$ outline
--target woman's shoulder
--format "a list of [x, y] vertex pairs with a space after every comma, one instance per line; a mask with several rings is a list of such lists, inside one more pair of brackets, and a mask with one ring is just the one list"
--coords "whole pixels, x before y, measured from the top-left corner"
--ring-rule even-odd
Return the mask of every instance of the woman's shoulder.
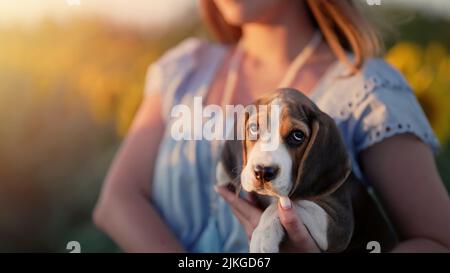
[[155, 63], [162, 64], [166, 64], [181, 61], [197, 53], [200, 49], [206, 42], [200, 38], [190, 37], [183, 40], [173, 47], [167, 50]]
[[[376, 93], [386, 93], [389, 95], [398, 96], [403, 94], [412, 92], [407, 82], [399, 71], [393, 67], [381, 58], [369, 58], [364, 64], [356, 73], [350, 75], [349, 70], [344, 63], [337, 63], [330, 75], [325, 81], [324, 86], [318, 90], [317, 94], [313, 94], [313, 98], [317, 101], [318, 105], [324, 107], [330, 114], [338, 119], [345, 119], [349, 118], [359, 105], [365, 102]], [[385, 104], [390, 103], [388, 99]]]
[[226, 47], [219, 44], [216, 44], [200, 38], [187, 38], [175, 46], [168, 50], [158, 59], [149, 66], [147, 70], [145, 82], [144, 93], [146, 97], [153, 96], [160, 96], [162, 100], [163, 110], [163, 116], [170, 116], [170, 110], [173, 105], [179, 103], [187, 93], [193, 94], [197, 92], [201, 92], [204, 85], [212, 76], [213, 72], [226, 51]]
[[344, 85], [350, 85], [354, 87], [348, 90], [352, 90], [355, 92], [359, 91], [365, 93], [371, 93], [383, 88], [394, 90], [410, 90], [409, 86], [406, 80], [398, 70], [381, 58], [369, 58], [364, 63], [360, 70], [352, 75], [346, 76], [347, 69], [342, 70], [343, 73], [339, 75], [338, 83]]
[[166, 92], [173, 82], [179, 82], [197, 67], [201, 67], [205, 60], [209, 60], [221, 50], [223, 50], [223, 46], [214, 43], [201, 38], [194, 37], [190, 37], [183, 40], [179, 43], [162, 54], [157, 60], [150, 64], [147, 70], [145, 93], [148, 94], [154, 94], [154, 92]]
[[173, 66], [182, 67], [183, 64], [190, 64], [194, 62], [198, 61], [210, 51], [213, 50], [221, 49], [224, 47], [222, 45], [214, 43], [205, 39], [196, 37], [190, 37], [183, 40], [173, 47], [167, 50], [154, 64], [162, 66]]
[[344, 76], [345, 69], [339, 68], [333, 83], [328, 85], [327, 91], [319, 101], [318, 105], [331, 115], [339, 123], [345, 124], [349, 128], [355, 151], [360, 151], [388, 137], [402, 133], [412, 133], [431, 146], [436, 151], [439, 144], [419, 102], [407, 81], [399, 71], [382, 59], [378, 58], [372, 58], [367, 60], [361, 69], [351, 76]]
[[377, 88], [384, 86], [390, 86], [396, 89], [406, 89], [410, 90], [409, 86], [406, 80], [403, 76], [398, 70], [381, 58], [371, 58], [366, 61], [361, 70], [355, 77], [361, 77], [363, 82], [366, 84], [371, 84], [370, 91], [374, 91]]

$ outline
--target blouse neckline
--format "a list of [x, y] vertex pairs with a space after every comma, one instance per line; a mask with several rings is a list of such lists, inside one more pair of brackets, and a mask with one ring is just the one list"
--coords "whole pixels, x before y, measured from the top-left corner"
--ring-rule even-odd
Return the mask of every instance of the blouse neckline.
[[[228, 49], [229, 51], [231, 46], [222, 44], [214, 43], [207, 43], [211, 46], [212, 50], [207, 53], [208, 54], [207, 58], [214, 61], [210, 68], [204, 65], [202, 69], [208, 69], [205, 84], [203, 88], [204, 89], [200, 91], [200, 95], [205, 98], [209, 95], [209, 93], [212, 89], [212, 84], [225, 60], [225, 58]], [[325, 90], [327, 90], [326, 86], [329, 86], [329, 83], [338, 77], [337, 73], [337, 69], [340, 65], [340, 61], [337, 59], [330, 64], [320, 78], [316, 83], [308, 94], [305, 94], [307, 97], [314, 101], [323, 95]], [[206, 100], [203, 100], [203, 104], [205, 104]]]

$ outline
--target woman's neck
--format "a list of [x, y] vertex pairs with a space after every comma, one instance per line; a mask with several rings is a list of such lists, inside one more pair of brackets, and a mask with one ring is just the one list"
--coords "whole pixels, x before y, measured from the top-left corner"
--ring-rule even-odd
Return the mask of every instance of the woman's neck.
[[243, 26], [243, 35], [241, 39], [241, 43], [247, 55], [256, 62], [264, 64], [283, 65], [288, 65], [306, 45], [311, 39], [314, 34], [314, 29], [304, 10], [300, 8], [296, 9], [291, 8], [282, 16], [277, 16], [276, 21], [265, 23], [248, 23]]

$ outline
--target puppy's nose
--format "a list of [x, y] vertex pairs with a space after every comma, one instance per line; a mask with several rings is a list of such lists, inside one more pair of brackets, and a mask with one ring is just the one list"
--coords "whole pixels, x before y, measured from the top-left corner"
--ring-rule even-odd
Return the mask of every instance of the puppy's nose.
[[254, 168], [254, 174], [256, 179], [263, 182], [269, 182], [276, 178], [276, 175], [277, 177], [279, 171], [279, 167], [275, 165], [271, 166], [255, 165]]

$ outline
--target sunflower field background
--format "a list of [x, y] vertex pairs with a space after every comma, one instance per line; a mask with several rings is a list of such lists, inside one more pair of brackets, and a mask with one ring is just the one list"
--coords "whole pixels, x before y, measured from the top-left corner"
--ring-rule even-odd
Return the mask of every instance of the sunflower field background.
[[[148, 65], [166, 50], [186, 37], [193, 35], [208, 36], [198, 21], [174, 26], [172, 31], [155, 35], [146, 31], [138, 30], [95, 17], [80, 17], [62, 23], [47, 18], [32, 26], [12, 25], [0, 27], [0, 252], [8, 251], [66, 252], [66, 242], [74, 240], [81, 242], [83, 252], [119, 251], [116, 245], [92, 225], [91, 213], [107, 169], [120, 142], [126, 133], [135, 112], [141, 100], [145, 74]], [[398, 34], [387, 39], [386, 59], [403, 73], [416, 93], [442, 144], [442, 150], [436, 159], [446, 187], [450, 188], [450, 20], [416, 13], [414, 18], [399, 27]]]

